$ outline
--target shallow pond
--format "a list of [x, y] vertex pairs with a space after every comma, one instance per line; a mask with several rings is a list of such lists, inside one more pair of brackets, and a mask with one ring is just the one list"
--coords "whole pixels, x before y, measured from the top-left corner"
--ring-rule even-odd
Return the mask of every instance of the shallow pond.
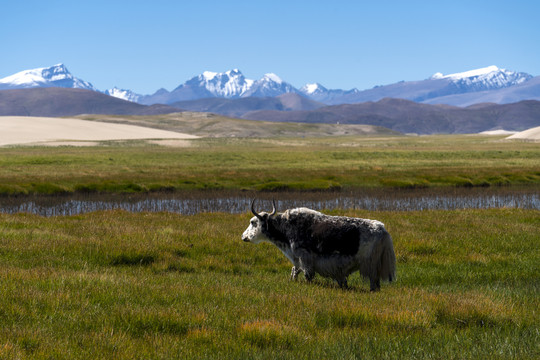
[[146, 194], [124, 195], [101, 195], [97, 194], [65, 196], [10, 197], [0, 198], [0, 212], [7, 213], [25, 212], [45, 216], [54, 216], [73, 215], [96, 211], [119, 209], [134, 212], [171, 212], [189, 215], [204, 212], [219, 212], [238, 213], [249, 212], [250, 201], [254, 198], [260, 199], [255, 206], [258, 211], [271, 211], [271, 199], [275, 199], [279, 211], [296, 207], [307, 207], [319, 210], [348, 209], [363, 209], [373, 211], [405, 211], [439, 209], [444, 210], [472, 208], [476, 209], [499, 208], [519, 208], [540, 210], [540, 197], [537, 189], [476, 188], [470, 189], [451, 189], [391, 190], [384, 189], [348, 192], [298, 193], [258, 193], [217, 191], [186, 194]]

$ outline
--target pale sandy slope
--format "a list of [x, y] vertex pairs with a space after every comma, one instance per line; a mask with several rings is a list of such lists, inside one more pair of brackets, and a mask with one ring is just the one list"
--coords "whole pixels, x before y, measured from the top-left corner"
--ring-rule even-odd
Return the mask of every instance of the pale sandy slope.
[[51, 142], [66, 141], [95, 141], [118, 140], [151, 139], [193, 139], [198, 137], [196, 136], [174, 132], [131, 125], [117, 124], [82, 120], [78, 119], [35, 117], [0, 116], [0, 146], [16, 144], [25, 144]]
[[534, 141], [540, 141], [540, 126], [538, 127], [532, 128], [515, 134], [508, 137], [507, 139], [518, 139]]

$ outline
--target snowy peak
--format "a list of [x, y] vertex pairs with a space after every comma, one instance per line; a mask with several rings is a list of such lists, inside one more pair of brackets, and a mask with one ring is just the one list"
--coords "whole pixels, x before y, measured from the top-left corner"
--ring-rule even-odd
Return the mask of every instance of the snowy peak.
[[25, 70], [4, 78], [0, 79], [0, 83], [11, 84], [14, 86], [29, 87], [39, 86], [43, 83], [69, 78], [71, 75], [63, 64], [59, 64], [46, 68], [40, 68]]
[[63, 64], [57, 64], [50, 67], [25, 70], [4, 78], [0, 80], [0, 89], [32, 88], [33, 87], [54, 87], [77, 88], [97, 91], [91, 83], [84, 81], [73, 76]]
[[232, 99], [253, 96], [261, 97], [270, 96], [275, 96], [290, 92], [298, 92], [293, 86], [285, 82], [277, 75], [273, 73], [267, 73], [259, 80], [247, 79], [239, 69], [233, 69], [222, 73], [206, 71], [199, 75], [194, 77], [178, 87], [172, 92], [177, 94], [172, 97], [184, 100], [208, 97], [215, 97]]
[[44, 79], [51, 81], [55, 81], [67, 79], [73, 79], [73, 77], [67, 69], [64, 64], [60, 63], [51, 67], [42, 69], [42, 75]]
[[206, 71], [205, 70], [201, 76], [205, 81], [210, 81], [215, 78], [218, 74], [219, 73], [214, 72]]
[[460, 89], [468, 91], [480, 91], [498, 89], [519, 84], [531, 79], [533, 75], [521, 72], [515, 72], [499, 68], [494, 65], [464, 72], [445, 75], [438, 73], [434, 74], [431, 78], [432, 80], [443, 79], [448, 79]]
[[282, 80], [280, 77], [273, 73], [266, 73], [260, 80], [254, 81], [251, 87], [244, 95], [244, 97], [252, 96], [257, 97], [273, 97], [281, 95], [287, 93], [300, 93], [295, 87], [288, 83]]
[[113, 88], [108, 90], [103, 91], [105, 94], [114, 97], [132, 102], [138, 102], [139, 100], [142, 96], [133, 92], [134, 91], [123, 89], [119, 89], [116, 87]]
[[310, 83], [312, 84], [307, 84], [300, 88], [300, 92], [301, 92], [307, 95], [311, 95], [321, 93], [327, 92], [328, 91], [325, 87], [318, 83]]
[[300, 93], [309, 98], [316, 101], [330, 104], [337, 103], [341, 103], [340, 99], [346, 96], [351, 96], [359, 92], [356, 88], [350, 90], [332, 89], [328, 89], [320, 84], [318, 83], [310, 83], [312, 84], [307, 84], [300, 89]]
[[263, 76], [260, 81], [271, 82], [273, 82], [279, 84], [283, 83], [283, 81], [280, 77], [273, 73], [268, 73]]
[[[493, 65], [481, 68], [452, 74], [435, 73], [431, 78], [417, 81], [404, 81], [360, 91], [356, 89], [346, 90], [326, 88], [319, 83], [311, 83], [297, 89], [274, 73], [267, 73], [257, 80], [247, 79], [239, 69], [232, 69], [225, 72], [206, 71], [190, 79], [172, 91], [161, 89], [151, 95], [140, 95], [128, 90], [115, 88], [104, 91], [105, 94], [122, 99], [147, 105], [156, 104], [171, 104], [178, 101], [195, 100], [214, 97], [219, 98], [234, 99], [250, 97], [274, 97], [289, 93], [299, 94], [312, 100], [330, 105], [374, 101], [389, 97], [428, 103], [446, 103], [456, 105], [465, 104], [470, 105], [474, 99], [481, 97], [482, 101], [501, 102], [500, 92], [510, 93], [516, 88], [516, 93], [510, 98], [514, 101], [538, 98], [537, 80], [527, 73], [511, 71]], [[0, 90], [11, 89], [43, 87], [57, 87], [85, 89], [99, 91], [90, 83], [73, 76], [63, 63], [51, 66], [22, 71], [0, 79]], [[487, 96], [487, 92], [493, 95]]]
[[208, 96], [231, 98], [236, 98], [242, 96], [252, 85], [253, 81], [245, 78], [243, 74], [238, 69], [234, 69], [223, 73], [220, 73], [208, 71], [203, 72], [202, 74], [194, 77], [178, 87], [175, 91], [184, 88], [199, 89], [198, 93], [205, 91]]
[[492, 65], [487, 67], [468, 71], [454, 74], [444, 75], [440, 72], [435, 74], [430, 78], [437, 79], [448, 78], [456, 80], [484, 75], [501, 70], [496, 66]]

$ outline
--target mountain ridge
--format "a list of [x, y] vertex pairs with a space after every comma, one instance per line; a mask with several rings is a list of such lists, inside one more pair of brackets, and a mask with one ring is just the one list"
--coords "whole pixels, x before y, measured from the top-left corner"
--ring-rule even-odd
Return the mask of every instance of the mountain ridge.
[[[236, 111], [233, 115], [238, 118], [279, 122], [311, 123], [368, 125], [382, 127], [403, 133], [431, 134], [438, 133], [478, 133], [484, 131], [500, 130], [519, 131], [540, 126], [540, 101], [530, 100], [509, 104], [478, 104], [465, 108], [438, 104], [434, 105], [418, 103], [409, 100], [387, 98], [374, 102], [325, 106], [307, 99], [298, 94], [289, 93], [276, 97], [259, 98], [253, 97], [234, 99], [209, 98], [194, 101], [210, 101], [203, 106], [210, 107], [198, 111], [206, 111], [228, 113]], [[27, 116], [73, 116], [81, 114], [153, 115], [181, 112], [180, 108], [159, 104], [148, 106], [119, 99], [94, 91], [82, 89], [48, 87], [6, 90], [0, 91], [0, 115]], [[308, 106], [312, 106], [312, 110], [302, 110]], [[190, 106], [181, 106], [185, 109]], [[262, 108], [266, 110], [256, 110]]]
[[190, 111], [207, 112], [216, 113], [222, 115], [241, 118], [245, 114], [252, 111], [263, 110], [291, 111], [298, 110], [313, 110], [327, 105], [304, 97], [296, 93], [287, 93], [273, 97], [248, 97], [232, 99], [218, 98], [217, 97], [175, 102], [170, 105]]
[[[103, 91], [107, 95], [147, 105], [160, 103], [169, 104], [180, 101], [188, 101], [214, 97], [232, 99], [251, 97], [273, 97], [287, 93], [295, 93], [312, 100], [330, 105], [371, 101], [377, 101], [387, 97], [406, 99], [422, 103], [445, 103], [458, 106], [468, 106], [475, 102], [486, 102], [505, 103], [531, 99], [540, 100], [540, 78], [526, 73], [511, 71], [492, 66], [446, 75], [439, 72], [424, 80], [404, 81], [363, 90], [353, 89], [349, 90], [329, 89], [318, 83], [307, 84], [298, 89], [275, 74], [269, 72], [258, 80], [247, 79], [237, 68], [222, 73], [206, 71], [184, 82], [171, 91], [162, 88], [150, 95], [137, 94], [127, 89], [114, 88]], [[25, 70], [7, 77], [0, 79], [0, 90], [20, 88], [45, 87], [63, 87], [82, 88], [95, 91], [99, 91], [90, 83], [73, 76], [62, 63], [50, 67]]]
[[170, 92], [164, 89], [160, 89], [155, 94], [143, 96], [138, 101], [143, 104], [163, 103], [170, 104], [181, 101], [189, 101], [214, 97], [218, 98], [235, 99], [250, 97], [272, 97], [288, 93], [298, 93], [298, 90], [293, 86], [272, 73], [268, 73], [258, 80], [247, 79], [238, 69], [234, 69], [221, 73], [206, 71], [201, 74], [191, 78]]
[[340, 124], [364, 124], [380, 126], [404, 133], [432, 134], [437, 133], [478, 133], [484, 131], [501, 129], [513, 131], [520, 131], [540, 125], [540, 101], [528, 100], [510, 104], [486, 104], [464, 108], [446, 105], [433, 105], [419, 103], [404, 99], [385, 98], [378, 101], [350, 104], [331, 105], [308, 111], [295, 111], [285, 112], [266, 110], [246, 113], [241, 117], [246, 119], [283, 122], [329, 123]]
[[1, 79], [0, 80], [0, 90], [41, 87], [59, 87], [74, 88], [99, 91], [90, 83], [75, 77], [70, 73], [64, 64], [60, 63], [55, 65], [48, 67], [25, 70], [19, 72]]
[[131, 102], [106, 95], [102, 93], [85, 89], [54, 87], [14, 89], [0, 91], [0, 116], [40, 116], [51, 117], [72, 116], [82, 114], [104, 114], [127, 115], [152, 115], [179, 112], [183, 110], [168, 105], [158, 104], [149, 106]]

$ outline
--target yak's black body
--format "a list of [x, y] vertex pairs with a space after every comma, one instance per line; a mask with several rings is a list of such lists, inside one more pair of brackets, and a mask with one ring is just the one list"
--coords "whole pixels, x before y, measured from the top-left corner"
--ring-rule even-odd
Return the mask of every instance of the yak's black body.
[[344, 255], [353, 255], [357, 253], [361, 236], [362, 226], [357, 220], [361, 219], [339, 218], [329, 221], [327, 217], [321, 217], [312, 213], [297, 213], [293, 215], [289, 213], [286, 217], [278, 216], [268, 219], [268, 224], [267, 228], [262, 230], [268, 238], [291, 244], [294, 243], [297, 247], [306, 249], [318, 255], [330, 255], [338, 253]]
[[392, 281], [395, 277], [395, 257], [391, 238], [381, 222], [373, 220], [335, 216], [328, 216], [316, 211], [304, 208], [288, 210], [280, 214], [257, 214], [243, 236], [244, 241], [257, 241], [267, 240], [276, 245], [289, 259], [293, 264], [292, 275], [294, 279], [299, 271], [304, 271], [306, 278], [310, 281], [316, 273], [335, 279], [342, 286], [347, 286], [347, 276], [351, 273], [357, 271], [370, 279], [372, 290], [377, 290], [380, 286], [380, 278]]

